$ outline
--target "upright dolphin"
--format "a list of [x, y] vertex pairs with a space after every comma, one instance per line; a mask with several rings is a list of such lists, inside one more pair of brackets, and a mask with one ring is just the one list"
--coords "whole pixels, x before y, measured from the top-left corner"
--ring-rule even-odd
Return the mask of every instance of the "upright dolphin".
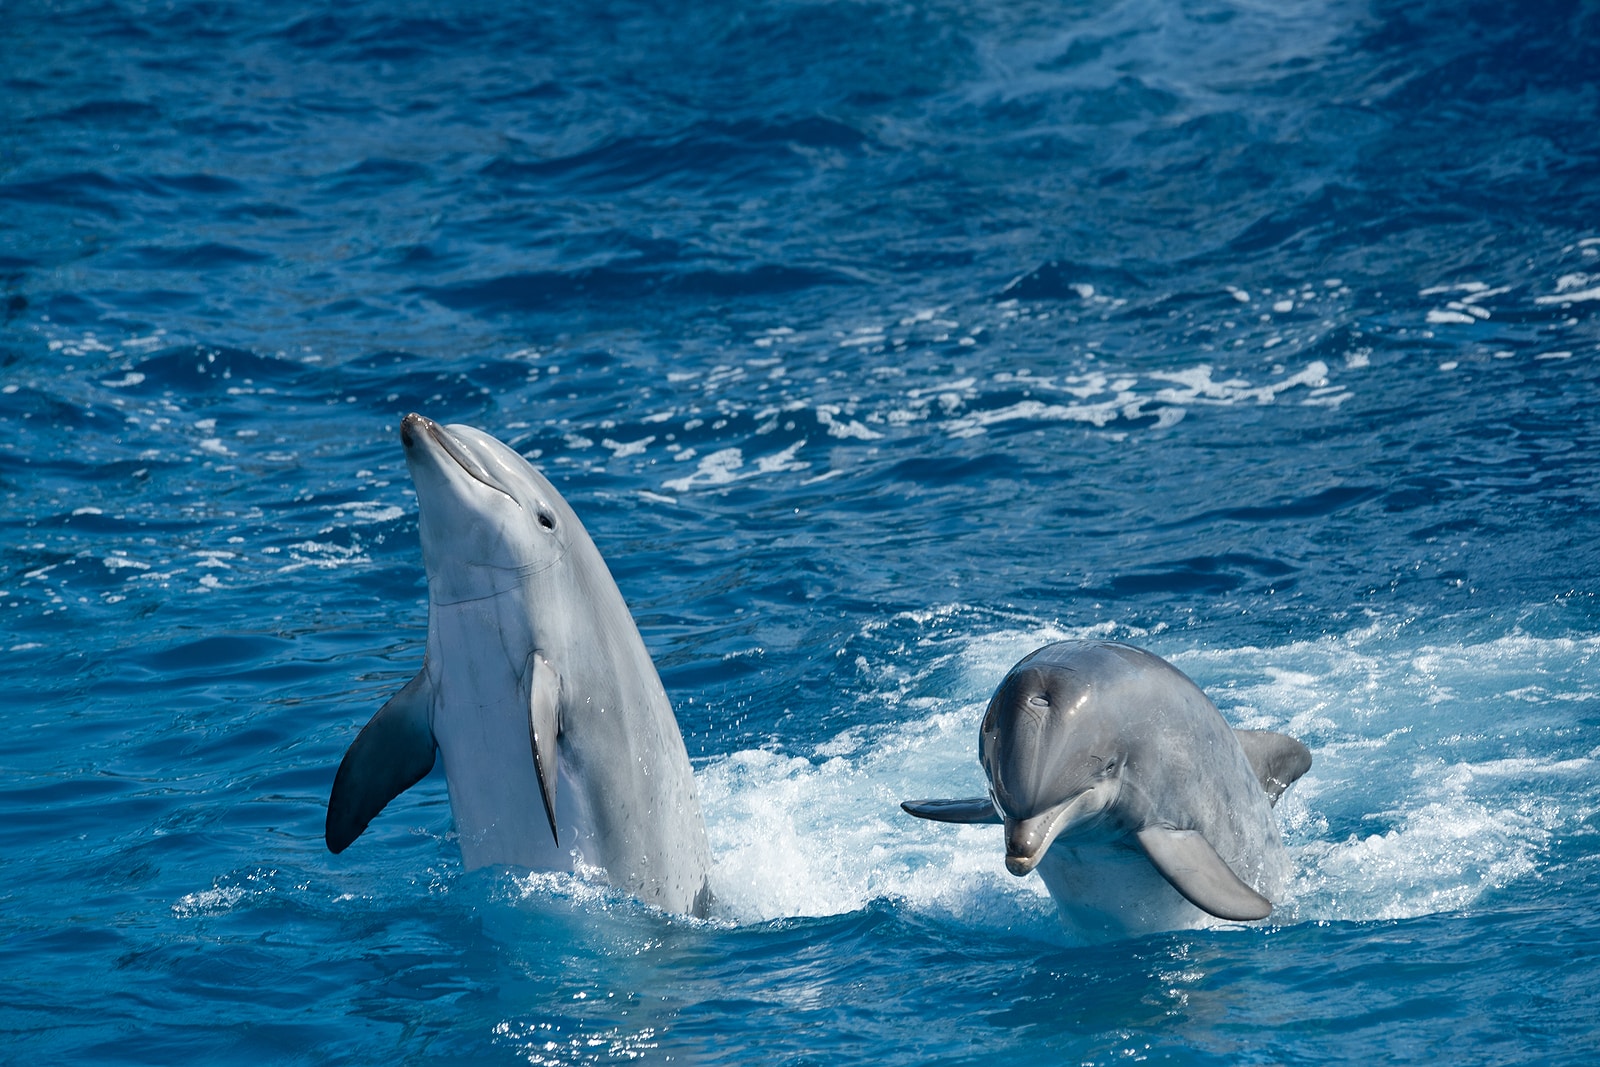
[[709, 904], [709, 847], [687, 752], [663, 686], [615, 582], [573, 510], [542, 475], [505, 444], [468, 425], [442, 426], [414, 412], [401, 422], [401, 437], [418, 496], [422, 552], [428, 578], [429, 622], [425, 659], [420, 672], [379, 710], [348, 749], [333, 784], [326, 819], [326, 844], [335, 854], [348, 847], [390, 800], [426, 775], [441, 753], [464, 862], [468, 868], [504, 865], [546, 870], [572, 870], [576, 859], [604, 869], [610, 882], [667, 911], [703, 915]]
[[1247, 921], [1265, 919], [1285, 889], [1290, 865], [1271, 809], [1283, 791], [1311, 766], [1311, 754], [1301, 742], [1276, 732], [1232, 730], [1210, 700], [1189, 678], [1159, 657], [1125, 644], [1068, 640], [1046, 646], [1020, 660], [1003, 679], [989, 703], [980, 732], [980, 761], [990, 781], [990, 795], [971, 799], [905, 802], [904, 811], [937, 821], [1004, 824], [1007, 869], [1021, 877], [1036, 868], [1069, 926], [1089, 937], [1112, 938], [1208, 924], [1216, 920]]

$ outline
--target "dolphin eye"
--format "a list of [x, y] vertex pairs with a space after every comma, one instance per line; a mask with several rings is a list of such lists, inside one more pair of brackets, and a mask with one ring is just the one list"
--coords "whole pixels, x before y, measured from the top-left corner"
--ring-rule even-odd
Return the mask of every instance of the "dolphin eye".
[[538, 514], [538, 522], [541, 528], [547, 531], [553, 531], [556, 525], [554, 517], [548, 511], [541, 509]]

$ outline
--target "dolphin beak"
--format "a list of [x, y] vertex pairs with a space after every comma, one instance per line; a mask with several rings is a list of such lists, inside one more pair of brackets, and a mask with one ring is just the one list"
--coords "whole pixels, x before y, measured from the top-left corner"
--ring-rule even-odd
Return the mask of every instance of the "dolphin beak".
[[1025, 856], [1008, 854], [1006, 861], [1006, 866], [1009, 872], [1018, 877], [1024, 876], [1032, 871], [1037, 865], [1040, 855]]
[[404, 416], [401, 422], [401, 440], [404, 447], [409, 450], [415, 446], [417, 438], [424, 433], [431, 433], [437, 430], [437, 424], [430, 419], [414, 412]]
[[[415, 459], [419, 451], [424, 455], [429, 454], [429, 444], [436, 446], [458, 467], [472, 479], [504, 495], [520, 508], [521, 504], [474, 456], [469, 453], [448, 429], [421, 414], [413, 412], [403, 417], [401, 424], [401, 441], [407, 452], [408, 462]], [[431, 457], [437, 463], [436, 453]]]
[[1061, 833], [1079, 827], [1095, 819], [1104, 807], [1108, 798], [1103, 790], [1092, 787], [1084, 790], [1063, 803], [1027, 818], [1006, 817], [1004, 822], [1006, 834], [1006, 867], [1012, 874], [1020, 877], [1034, 870]]
[[1026, 819], [1021, 820], [1009, 818], [1005, 819], [1006, 843], [1006, 867], [1013, 875], [1021, 877], [1034, 870], [1056, 837], [1058, 820], [1061, 812], [1057, 809]]

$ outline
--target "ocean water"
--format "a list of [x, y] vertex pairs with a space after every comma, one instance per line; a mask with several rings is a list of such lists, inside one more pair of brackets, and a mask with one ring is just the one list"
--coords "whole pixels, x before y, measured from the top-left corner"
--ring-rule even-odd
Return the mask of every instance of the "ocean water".
[[[1600, 9], [1593, 4], [1207, 0], [489, 4], [0, 2], [0, 587], [0, 1061], [29, 1063], [1590, 1064], [1600, 1045]], [[654, 913], [587, 876], [463, 871], [439, 772], [394, 802], [347, 853], [328, 855], [321, 828], [334, 769], [357, 729], [421, 665], [426, 590], [397, 420], [410, 409], [500, 435], [550, 474], [605, 553], [675, 703], [709, 818], [718, 909], [706, 923]], [[1235, 724], [1295, 733], [1316, 761], [1278, 809], [1297, 875], [1273, 922], [1086, 946], [1066, 936], [1037, 880], [1008, 876], [994, 828], [933, 826], [900, 815], [901, 798], [980, 793], [976, 723], [1008, 665], [1046, 640], [1087, 635], [1134, 641], [1189, 672]]]

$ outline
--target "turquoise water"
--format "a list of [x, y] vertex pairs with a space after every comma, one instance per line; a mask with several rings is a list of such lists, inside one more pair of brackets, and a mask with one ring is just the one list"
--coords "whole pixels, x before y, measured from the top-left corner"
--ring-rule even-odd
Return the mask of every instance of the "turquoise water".
[[[61, 1062], [1328, 1063], [1588, 1064], [1600, 1043], [1599, 682], [1600, 127], [1594, 6], [1216, 2], [463, 6], [24, 3], [0, 18], [0, 668], [11, 681], [0, 767], [0, 1060]], [[340, 857], [321, 842], [328, 786], [354, 731], [419, 668], [426, 629], [425, 584], [397, 420], [408, 410], [488, 429], [534, 459], [575, 507], [609, 561], [676, 707], [710, 821], [718, 910], [708, 923], [661, 916], [582, 876], [463, 871], [439, 773], [401, 797]], [[991, 688], [1032, 647], [1068, 636], [1110, 636], [1152, 649], [1198, 680], [1234, 724], [1295, 733], [1317, 760], [1278, 809], [1297, 875], [1274, 923], [1083, 947], [1064, 934], [1037, 880], [1010, 877], [993, 828], [932, 826], [902, 816], [899, 799], [981, 792], [976, 725]]]

